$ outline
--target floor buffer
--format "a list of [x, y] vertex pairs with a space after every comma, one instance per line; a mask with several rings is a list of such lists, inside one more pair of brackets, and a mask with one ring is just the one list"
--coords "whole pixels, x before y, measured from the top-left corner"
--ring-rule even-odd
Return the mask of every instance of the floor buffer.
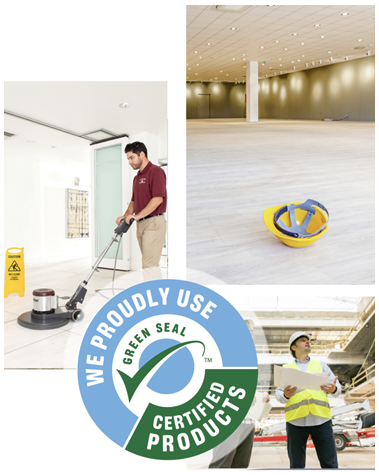
[[[33, 310], [24, 313], [19, 316], [17, 320], [20, 325], [27, 328], [38, 330], [56, 329], [68, 324], [69, 320], [78, 321], [84, 317], [84, 312], [76, 306], [79, 303], [83, 303], [87, 290], [85, 288], [93, 274], [99, 266], [102, 260], [114, 242], [119, 242], [116, 256], [115, 267], [116, 267], [117, 256], [123, 234], [127, 232], [134, 221], [132, 218], [129, 225], [123, 219], [114, 231], [114, 235], [111, 240], [95, 263], [85, 280], [80, 283], [75, 292], [71, 297], [58, 297], [53, 289], [45, 288], [37, 289], [32, 292], [33, 298]], [[58, 299], [69, 301], [63, 306], [58, 305]]]

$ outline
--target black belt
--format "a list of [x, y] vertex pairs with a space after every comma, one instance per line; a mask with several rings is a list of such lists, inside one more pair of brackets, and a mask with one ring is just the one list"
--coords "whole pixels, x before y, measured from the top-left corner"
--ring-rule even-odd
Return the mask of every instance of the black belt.
[[139, 221], [148, 219], [154, 217], [163, 215], [165, 213], [161, 213], [156, 215], [151, 216], [143, 217], [145, 218], [140, 218]]

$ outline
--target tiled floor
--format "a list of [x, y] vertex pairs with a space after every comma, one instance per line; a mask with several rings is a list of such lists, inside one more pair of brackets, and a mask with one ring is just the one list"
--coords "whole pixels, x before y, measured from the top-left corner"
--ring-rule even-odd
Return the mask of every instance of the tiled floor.
[[[4, 299], [4, 367], [8, 369], [42, 368], [47, 369], [75, 369], [82, 337], [91, 320], [97, 312], [107, 301], [106, 297], [112, 297], [112, 282], [113, 270], [101, 269], [93, 275], [87, 286], [87, 292], [85, 300], [79, 307], [83, 310], [85, 315], [82, 321], [76, 322], [71, 321], [63, 327], [51, 330], [35, 330], [22, 327], [17, 323], [17, 318], [21, 313], [32, 310], [32, 290], [45, 287], [54, 289], [57, 296], [71, 296], [83, 279], [88, 276], [92, 264], [90, 258], [72, 260], [60, 259], [25, 262], [25, 294], [23, 298], [14, 293]], [[114, 289], [124, 289], [144, 281], [142, 271], [131, 271], [129, 272], [116, 272]], [[162, 278], [167, 278], [166, 258], [162, 258], [161, 263]], [[102, 290], [101, 295], [95, 290]]]

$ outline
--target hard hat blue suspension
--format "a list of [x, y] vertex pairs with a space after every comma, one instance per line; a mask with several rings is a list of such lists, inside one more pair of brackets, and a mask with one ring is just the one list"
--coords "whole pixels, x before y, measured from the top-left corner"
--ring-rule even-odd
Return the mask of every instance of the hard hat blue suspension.
[[[277, 211], [274, 216], [274, 223], [277, 229], [286, 235], [296, 238], [309, 238], [320, 233], [328, 224], [329, 214], [326, 208], [320, 203], [314, 200], [309, 199], [301, 204], [296, 205], [292, 204], [284, 206]], [[307, 232], [308, 226], [316, 212], [314, 206], [316, 206], [325, 212], [327, 216], [326, 221], [316, 232], [311, 233]], [[296, 221], [295, 213], [295, 209], [300, 209], [308, 212], [302, 224], [298, 225]], [[281, 219], [281, 217], [285, 212], [289, 212], [290, 226], [286, 226]]]

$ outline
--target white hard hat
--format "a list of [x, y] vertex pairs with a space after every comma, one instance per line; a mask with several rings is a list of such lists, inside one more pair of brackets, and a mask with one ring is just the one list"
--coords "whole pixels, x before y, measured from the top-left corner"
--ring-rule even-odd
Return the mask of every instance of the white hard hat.
[[289, 340], [289, 348], [291, 351], [291, 347], [293, 343], [293, 342], [302, 336], [304, 336], [310, 340], [310, 336], [304, 332], [300, 331], [291, 335], [290, 339]]

